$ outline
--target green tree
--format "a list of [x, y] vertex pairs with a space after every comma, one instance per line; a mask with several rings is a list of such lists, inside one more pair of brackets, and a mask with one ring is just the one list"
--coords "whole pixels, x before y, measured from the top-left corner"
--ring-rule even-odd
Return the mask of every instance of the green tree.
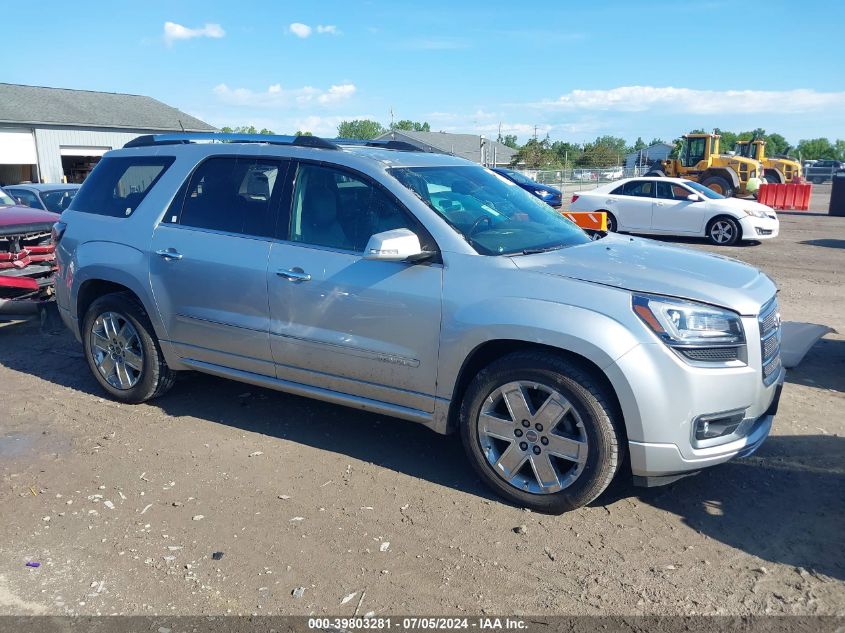
[[504, 135], [503, 137], [499, 135], [498, 141], [509, 147], [513, 149], [518, 149], [519, 147], [517, 140], [517, 135]]
[[556, 155], [556, 162], [566, 167], [576, 163], [583, 151], [579, 144], [560, 141], [556, 141], [550, 146]]
[[648, 146], [651, 146], [659, 144], [666, 143], [662, 138], [655, 137], [649, 142]]
[[530, 168], [534, 169], [555, 164], [556, 153], [551, 149], [551, 144], [547, 135], [546, 139], [540, 140], [532, 138], [518, 150], [511, 164], [515, 165], [520, 164]]
[[382, 134], [387, 130], [379, 123], [371, 120], [363, 119], [364, 120], [342, 121], [338, 126], [338, 137], [343, 138], [367, 140], [371, 140]]
[[833, 159], [836, 153], [836, 149], [827, 138], [818, 138], [814, 139], [803, 139], [798, 142], [797, 150], [803, 160], [822, 159]]
[[769, 156], [775, 156], [781, 154], [785, 154], [789, 151], [790, 146], [785, 137], [777, 133], [773, 133], [766, 136], [766, 142], [767, 140], [766, 153]]
[[392, 129], [406, 131], [426, 132], [430, 132], [430, 124], [427, 122], [419, 122], [408, 120], [401, 120], [392, 125]]
[[308, 131], [297, 131], [295, 134], [295, 136], [313, 136], [312, 132]]
[[221, 128], [221, 132], [227, 133], [250, 134], [256, 134], [271, 135], [275, 134], [273, 131], [263, 127], [260, 131], [252, 125], [247, 126], [237, 126], [235, 127], [225, 126]]
[[845, 161], [845, 140], [837, 139], [835, 143], [835, 155], [836, 159], [841, 161]]
[[646, 148], [647, 146], [643, 140], [642, 137], [638, 137], [634, 144], [631, 146], [630, 151], [633, 152], [637, 152], [641, 150]]
[[576, 161], [579, 166], [599, 167], [605, 167], [619, 165], [624, 158], [628, 150], [626, 141], [623, 138], [607, 135], [596, 138], [594, 143], [588, 143], [584, 145], [583, 152]]

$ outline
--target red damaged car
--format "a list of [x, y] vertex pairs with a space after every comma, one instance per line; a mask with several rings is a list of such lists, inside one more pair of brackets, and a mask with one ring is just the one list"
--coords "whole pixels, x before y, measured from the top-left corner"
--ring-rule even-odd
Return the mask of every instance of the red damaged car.
[[39, 306], [54, 296], [53, 280], [56, 264], [53, 244], [50, 239], [52, 226], [59, 218], [59, 214], [17, 205], [13, 198], [0, 188], [0, 319], [35, 314]]

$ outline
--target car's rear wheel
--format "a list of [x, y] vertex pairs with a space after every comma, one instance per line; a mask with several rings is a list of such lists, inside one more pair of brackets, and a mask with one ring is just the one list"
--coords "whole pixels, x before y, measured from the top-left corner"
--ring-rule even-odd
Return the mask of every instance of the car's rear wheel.
[[721, 176], [710, 176], [702, 181], [701, 184], [709, 188], [715, 192], [727, 198], [733, 197], [735, 191], [731, 183], [725, 178]]
[[613, 214], [609, 211], [603, 210], [606, 215], [607, 219], [607, 232], [617, 232], [618, 226], [617, 220]]
[[823, 184], [824, 182], [824, 178], [820, 177], [814, 177], [813, 176], [812, 181], [814, 184]]
[[727, 216], [719, 216], [710, 221], [707, 228], [707, 237], [712, 244], [723, 246], [731, 246], [737, 243], [742, 237], [741, 229], [738, 223], [734, 218]]
[[491, 364], [475, 377], [464, 396], [461, 411], [461, 433], [464, 446], [471, 463], [486, 484], [499, 494], [524, 507], [547, 513], [560, 513], [580, 507], [595, 499], [610, 483], [622, 459], [624, 446], [611, 396], [603, 385], [580, 366], [550, 353], [532, 351], [511, 354]]
[[103, 296], [94, 301], [88, 309], [83, 320], [83, 343], [86, 359], [93, 374], [99, 383], [114, 399], [128, 403], [140, 403], [163, 394], [173, 385], [174, 377], [164, 360], [161, 350], [146, 312], [134, 296], [128, 293], [118, 293]]

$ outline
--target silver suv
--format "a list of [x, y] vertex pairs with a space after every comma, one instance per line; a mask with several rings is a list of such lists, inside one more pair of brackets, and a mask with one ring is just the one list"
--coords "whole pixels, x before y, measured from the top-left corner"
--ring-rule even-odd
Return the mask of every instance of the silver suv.
[[194, 370], [421, 423], [440, 433], [459, 432], [471, 465], [496, 492], [521, 505], [544, 512], [561, 512], [589, 503], [603, 491], [628, 457], [636, 483], [653, 486], [754, 451], [769, 434], [784, 375], [779, 358], [780, 320], [774, 283], [758, 270], [733, 260], [628, 236], [588, 234], [512, 182], [479, 165], [447, 155], [415, 151], [397, 142], [370, 143], [303, 137], [179, 134], [142, 137], [102, 158], [54, 229], [58, 260], [57, 296], [62, 318], [83, 345], [88, 365], [104, 390], [121, 402], [139, 403], [164, 394], [179, 371]]

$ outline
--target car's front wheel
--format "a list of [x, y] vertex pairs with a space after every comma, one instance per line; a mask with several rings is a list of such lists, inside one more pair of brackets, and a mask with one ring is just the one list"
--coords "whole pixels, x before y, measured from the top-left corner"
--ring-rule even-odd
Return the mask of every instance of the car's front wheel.
[[83, 343], [86, 359], [93, 374], [99, 383], [114, 399], [128, 403], [140, 403], [163, 394], [173, 385], [174, 379], [173, 373], [166, 364], [147, 313], [135, 297], [128, 293], [117, 293], [103, 296], [95, 300], [88, 309], [83, 320]]
[[731, 246], [737, 243], [741, 238], [741, 229], [738, 223], [734, 218], [727, 216], [718, 216], [709, 223], [707, 229], [707, 236], [709, 241], [714, 245], [727, 246]]
[[504, 497], [530, 509], [548, 513], [560, 513], [580, 507], [595, 499], [610, 483], [622, 459], [624, 446], [611, 396], [601, 382], [577, 364], [550, 353], [530, 351], [511, 354], [491, 364], [475, 377], [464, 396], [461, 411], [461, 432], [463, 444], [473, 466], [488, 486]]

